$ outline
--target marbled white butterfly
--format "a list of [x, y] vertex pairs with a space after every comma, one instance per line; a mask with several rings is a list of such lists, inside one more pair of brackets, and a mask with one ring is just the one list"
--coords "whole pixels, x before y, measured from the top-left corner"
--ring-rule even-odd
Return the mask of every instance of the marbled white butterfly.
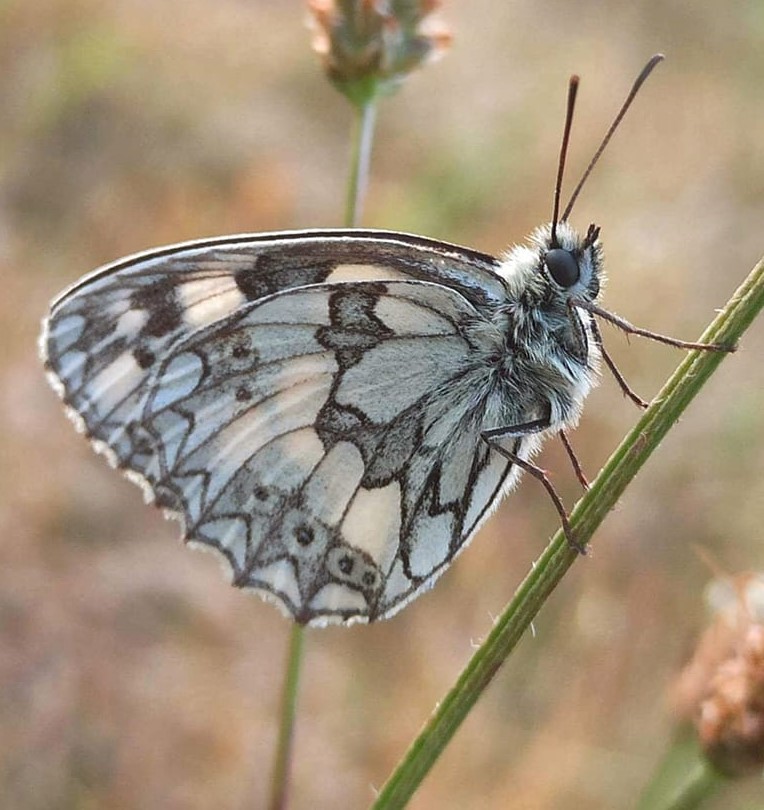
[[[171, 246], [125, 258], [82, 279], [54, 301], [41, 341], [50, 379], [80, 429], [111, 462], [144, 488], [147, 498], [181, 521], [186, 540], [218, 550], [231, 567], [233, 583], [271, 598], [300, 623], [372, 621], [390, 616], [435, 583], [526, 468], [542, 479], [554, 498], [572, 543], [564, 509], [542, 472], [529, 462], [544, 437], [576, 424], [603, 352], [593, 313], [608, 315], [595, 306], [603, 271], [598, 227], [581, 236], [566, 222], [580, 183], [561, 218], [558, 214], [565, 145], [561, 153], [553, 220], [501, 259], [420, 236], [373, 230], [325, 230], [225, 237]], [[602, 144], [607, 140], [657, 57], [644, 70]], [[577, 80], [571, 81], [564, 145], [568, 137]]]

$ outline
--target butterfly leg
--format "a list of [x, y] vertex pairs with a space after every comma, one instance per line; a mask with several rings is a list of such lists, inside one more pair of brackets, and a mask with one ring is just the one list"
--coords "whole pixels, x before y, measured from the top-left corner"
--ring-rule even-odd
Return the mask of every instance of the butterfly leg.
[[646, 409], [650, 404], [644, 400], [635, 393], [626, 380], [605, 348], [601, 331], [598, 324], [594, 318], [590, 318], [590, 324], [593, 334], [606, 365], [612, 374], [624, 394], [641, 409]]
[[559, 436], [573, 467], [575, 473], [578, 480], [581, 484], [584, 490], [588, 490], [590, 486], [589, 482], [578, 459], [567, 435], [562, 428], [559, 432]]
[[640, 336], [681, 349], [721, 352], [735, 352], [738, 346], [734, 345], [714, 344], [684, 341], [639, 327], [635, 326], [625, 319], [600, 307], [592, 302], [579, 299], [573, 299], [569, 302], [570, 306], [579, 307], [608, 321], [626, 333]]
[[486, 430], [481, 434], [484, 441], [495, 451], [530, 474], [542, 483], [551, 498], [560, 517], [563, 530], [569, 545], [584, 556], [587, 552], [585, 546], [578, 542], [571, 526], [568, 514], [562, 501], [545, 471], [531, 462], [521, 458], [500, 444], [500, 439], [512, 437], [516, 438], [542, 432], [550, 426], [551, 415], [547, 414], [544, 418], [521, 424]]

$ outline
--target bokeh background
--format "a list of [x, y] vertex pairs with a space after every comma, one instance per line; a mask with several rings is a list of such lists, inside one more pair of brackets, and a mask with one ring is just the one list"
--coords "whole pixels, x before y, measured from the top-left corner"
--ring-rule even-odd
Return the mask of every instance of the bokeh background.
[[[175, 530], [75, 434], [43, 376], [35, 351], [39, 322], [51, 297], [83, 273], [118, 256], [163, 243], [231, 232], [338, 225], [344, 196], [350, 110], [323, 77], [310, 50], [305, 7], [295, 0], [5, 0], [0, 6], [0, 420], [0, 805], [11, 808], [241, 808], [265, 805], [289, 624], [271, 607], [228, 586], [213, 558], [183, 549]], [[655, 50], [669, 56], [650, 81], [578, 203], [574, 223], [602, 225], [610, 277], [604, 303], [640, 325], [693, 340], [749, 270], [764, 248], [764, 5], [760, 2], [475, 0], [444, 4], [455, 45], [442, 61], [417, 74], [381, 111], [365, 225], [415, 231], [497, 253], [548, 218], [568, 75], [583, 76], [569, 168], [571, 181], [582, 169], [640, 67]], [[739, 353], [726, 361], [599, 531], [592, 555], [574, 567], [414, 799], [413, 808], [630, 808], [670, 742], [676, 724], [667, 695], [705, 620], [702, 589], [711, 576], [704, 552], [728, 572], [762, 568], [764, 509], [764, 328], [751, 328]], [[292, 808], [365, 808], [554, 531], [557, 515], [539, 485], [526, 479], [434, 590], [386, 624], [309, 632], [300, 698]], [[638, 415], [609, 378], [591, 397], [574, 442], [586, 468], [593, 475]], [[605, 330], [608, 347], [637, 391], [652, 396], [679, 360], [677, 351]], [[560, 447], [549, 446], [541, 457], [569, 504], [579, 493]], [[713, 808], [761, 808], [764, 788], [758, 780], [730, 788]]]

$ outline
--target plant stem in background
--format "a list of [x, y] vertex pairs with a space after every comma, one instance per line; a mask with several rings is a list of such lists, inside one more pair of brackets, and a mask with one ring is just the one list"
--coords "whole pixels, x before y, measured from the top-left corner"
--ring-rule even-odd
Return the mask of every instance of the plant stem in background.
[[[286, 806], [292, 756], [296, 705], [300, 671], [303, 654], [304, 627], [295, 623], [292, 628], [282, 691], [280, 726], [271, 786], [270, 810], [283, 810]], [[353, 106], [355, 114], [351, 144], [346, 209], [343, 223], [345, 227], [357, 227], [360, 221], [369, 175], [371, 149], [376, 118], [376, 98], [372, 92], [369, 97]]]
[[725, 780], [710, 764], [703, 756], [699, 755], [691, 770], [685, 773], [683, 782], [677, 787], [677, 791], [666, 799], [665, 803], [650, 805], [651, 810], [693, 810], [713, 795]]
[[650, 784], [641, 797], [637, 810], [693, 810], [701, 806], [704, 801], [716, 793], [728, 780], [708, 761], [697, 740], [686, 734], [676, 740], [656, 772]]
[[358, 227], [363, 215], [363, 207], [368, 179], [377, 106], [376, 99], [372, 97], [355, 107], [354, 128], [351, 147], [350, 172], [348, 183], [344, 223], [345, 227]]
[[295, 623], [292, 627], [285, 671], [285, 676], [282, 691], [279, 734], [271, 784], [270, 810], [282, 810], [286, 807], [293, 743], [297, 696], [304, 641], [304, 626]]
[[[462, 722], [513, 649], [545, 601], [579, 555], [566, 542], [561, 529], [556, 534], [520, 587], [484, 642], [476, 652], [382, 789], [373, 807], [378, 810], [404, 807]], [[590, 489], [576, 505], [571, 515], [571, 525], [579, 542], [586, 544], [636, 474], [727, 354], [694, 350], [689, 352], [639, 421], [607, 462]], [[764, 257], [752, 271], [704, 333], [701, 341], [734, 345], [764, 306]]]
[[710, 764], [703, 756], [699, 755], [691, 770], [684, 774], [684, 778], [674, 794], [667, 797], [664, 803], [650, 805], [651, 810], [693, 810], [713, 795], [725, 780]]

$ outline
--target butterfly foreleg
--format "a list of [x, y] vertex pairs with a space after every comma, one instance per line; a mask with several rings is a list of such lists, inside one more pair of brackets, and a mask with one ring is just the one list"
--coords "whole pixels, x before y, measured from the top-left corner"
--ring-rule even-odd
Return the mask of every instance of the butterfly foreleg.
[[551, 426], [551, 411], [542, 418], [523, 423], [485, 430], [481, 434], [482, 439], [487, 443], [490, 448], [540, 481], [547, 491], [559, 515], [564, 533], [570, 546], [582, 555], [586, 553], [586, 547], [577, 540], [570, 523], [569, 517], [561, 498], [544, 470], [531, 462], [522, 458], [502, 445], [501, 440], [505, 438], [520, 438], [542, 432]]
[[[517, 438], [544, 431], [551, 426], [550, 413], [542, 418], [513, 426], [495, 428], [484, 431], [482, 437], [491, 446], [491, 440], [512, 437]], [[575, 474], [584, 489], [588, 490], [590, 485], [586, 476], [565, 431], [561, 429], [558, 433], [564, 448], [571, 462]]]

